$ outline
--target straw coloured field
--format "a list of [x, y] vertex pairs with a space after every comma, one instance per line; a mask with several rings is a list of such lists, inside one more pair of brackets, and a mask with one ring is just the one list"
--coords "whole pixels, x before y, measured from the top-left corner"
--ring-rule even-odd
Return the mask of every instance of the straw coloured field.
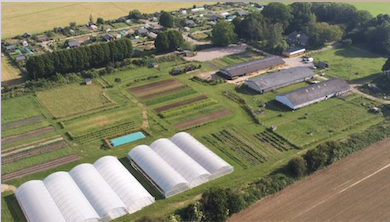
[[84, 85], [75, 84], [67, 86], [59, 87], [54, 89], [41, 92], [37, 93], [37, 96], [41, 102], [50, 112], [55, 118], [58, 118], [72, 115], [88, 111], [108, 105], [113, 103], [103, 94], [103, 89], [96, 85], [90, 85], [88, 86]]
[[[158, 12], [162, 10], [170, 11], [173, 10], [177, 10], [181, 7], [191, 7], [194, 5], [210, 4], [210, 2], [182, 2], [179, 4], [176, 2], [154, 2], [152, 8], [149, 2], [69, 2], [67, 3], [63, 2], [51, 3], [47, 2], [43, 3], [26, 3], [14, 3], [10, 2], [1, 4], [1, 21], [2, 33], [1, 38], [5, 38], [23, 34], [25, 32], [35, 33], [50, 30], [54, 27], [66, 26], [71, 22], [75, 22], [79, 24], [87, 23], [91, 14], [94, 18], [101, 17], [105, 19], [115, 19], [127, 15], [132, 10], [137, 9], [142, 12], [149, 13]], [[32, 22], [25, 22], [27, 21], [34, 21]]]

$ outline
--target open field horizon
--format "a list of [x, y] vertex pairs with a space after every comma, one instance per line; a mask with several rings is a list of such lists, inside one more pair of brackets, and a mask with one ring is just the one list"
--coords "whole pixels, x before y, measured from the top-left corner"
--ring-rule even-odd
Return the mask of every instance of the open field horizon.
[[[24, 33], [24, 32], [35, 33], [51, 30], [55, 27], [66, 26], [71, 22], [75, 22], [79, 24], [87, 23], [91, 14], [94, 19], [100, 17], [107, 19], [116, 19], [122, 16], [128, 15], [129, 11], [136, 9], [144, 13], [149, 13], [158, 12], [162, 10], [172, 11], [173, 10], [177, 10], [181, 7], [185, 8], [192, 7], [193, 5], [214, 4], [211, 2], [156, 2], [152, 3], [148, 2], [90, 2], [80, 2], [36, 3], [21, 2], [19, 3], [11, 2], [1, 3], [1, 27], [2, 25], [1, 39], [15, 36]], [[154, 7], [149, 7], [151, 3]], [[27, 21], [32, 21], [33, 23]]]

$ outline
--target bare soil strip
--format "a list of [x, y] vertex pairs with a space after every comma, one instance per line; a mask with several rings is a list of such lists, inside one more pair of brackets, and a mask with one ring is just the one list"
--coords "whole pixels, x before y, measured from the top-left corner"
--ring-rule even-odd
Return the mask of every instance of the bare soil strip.
[[12, 128], [25, 125], [32, 123], [37, 122], [46, 118], [42, 115], [38, 115], [40, 116], [37, 116], [21, 120], [8, 123], [1, 125], [1, 131], [3, 131]]
[[226, 109], [224, 110], [223, 110], [208, 114], [204, 116], [184, 122], [183, 122], [176, 124], [175, 123], [175, 127], [181, 130], [205, 123], [206, 123], [213, 120], [223, 116], [231, 114], [231, 111], [227, 109]]
[[163, 111], [178, 107], [194, 103], [202, 100], [207, 99], [207, 97], [203, 95], [202, 96], [194, 97], [196, 98], [189, 99], [182, 101], [170, 104], [165, 106], [160, 107], [153, 109], [156, 111], [154, 112], [161, 113]]
[[169, 84], [157, 87], [148, 89], [144, 91], [133, 93], [131, 93], [138, 97], [142, 98], [146, 97], [150, 95], [157, 94], [161, 92], [167, 91], [168, 90], [177, 88], [185, 86], [183, 83], [179, 82], [174, 82]]
[[171, 88], [167, 90], [161, 91], [146, 95], [146, 96], [139, 97], [139, 98], [144, 100], [149, 99], [150, 99], [161, 96], [165, 95], [181, 90], [185, 88], [188, 88], [188, 86], [184, 85], [179, 85], [181, 86], [177, 86], [173, 88]]
[[6, 144], [11, 143], [16, 141], [25, 139], [40, 135], [50, 132], [56, 131], [55, 130], [55, 128], [51, 126], [32, 131], [29, 132], [24, 134], [12, 136], [11, 137], [7, 137], [1, 140], [1, 144]]
[[63, 140], [63, 138], [62, 137], [57, 135], [57, 136], [51, 138], [47, 138], [29, 143], [18, 146], [12, 147], [1, 151], [1, 156], [3, 157], [7, 155], [10, 155], [14, 153], [20, 152], [24, 150], [33, 149], [33, 148], [41, 146]]
[[282, 191], [261, 200], [249, 208], [231, 217], [227, 222], [266, 222], [280, 222], [284, 221], [299, 222], [305, 221], [328, 222], [340, 221], [347, 222], [386, 221], [390, 221], [390, 212], [388, 206], [390, 206], [390, 137], [372, 145], [367, 148], [339, 161], [325, 169], [317, 172], [291, 185]]
[[63, 141], [59, 141], [45, 145], [32, 149], [24, 150], [20, 152], [6, 156], [2, 156], [1, 163], [1, 165], [7, 164], [12, 162], [15, 161], [30, 157], [36, 155], [44, 153], [50, 151], [58, 149], [66, 146], [67, 144], [66, 142], [62, 140]]
[[174, 82], [178, 81], [177, 80], [173, 78], [165, 80], [164, 80], [143, 85], [135, 87], [129, 88], [128, 90], [133, 93], [139, 92], [145, 90], [156, 87], [168, 84]]
[[52, 168], [75, 161], [79, 159], [79, 155], [73, 154], [68, 156], [54, 160], [46, 162], [42, 164], [34, 166], [20, 170], [10, 173], [6, 174], [2, 176], [2, 182], [6, 182], [14, 179], [19, 178], [39, 172], [51, 169]]

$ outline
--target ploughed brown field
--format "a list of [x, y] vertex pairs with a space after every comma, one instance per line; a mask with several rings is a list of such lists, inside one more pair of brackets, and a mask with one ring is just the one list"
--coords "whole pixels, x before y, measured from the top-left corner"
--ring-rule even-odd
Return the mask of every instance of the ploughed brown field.
[[338, 221], [347, 222], [390, 221], [390, 137], [348, 157], [339, 161], [329, 167], [299, 181], [276, 194], [263, 199], [255, 204], [251, 207], [231, 217], [227, 222], [259, 222], [263, 221], [272, 222], [290, 221], [299, 222], [307, 221], [324, 222], [331, 222]]
[[139, 86], [131, 88], [127, 90], [136, 96], [143, 99], [147, 99], [155, 96], [166, 91], [170, 91], [175, 90], [184, 86], [185, 86], [183, 83], [175, 79], [172, 78], [168, 79]]
[[51, 126], [47, 127], [40, 129], [28, 132], [24, 134], [7, 137], [2, 139], [1, 142], [2, 144], [6, 144], [20, 140], [30, 138], [32, 137], [41, 135], [47, 133], [55, 131], [55, 128]]
[[189, 99], [182, 101], [171, 104], [164, 106], [153, 109], [158, 113], [159, 113], [163, 111], [178, 107], [194, 103], [202, 100], [207, 99], [207, 97], [203, 95], [202, 96], [194, 97], [196, 98]]
[[224, 110], [223, 110], [212, 113], [202, 116], [198, 118], [176, 124], [175, 127], [179, 129], [185, 129], [198, 125], [209, 122], [220, 117], [231, 114], [231, 111], [227, 109], [226, 109]]
[[5, 182], [18, 178], [19, 178], [39, 172], [48, 170], [56, 167], [62, 165], [75, 161], [79, 159], [79, 156], [75, 154], [72, 154], [61, 158], [46, 162], [42, 164], [37, 165], [27, 168], [2, 175], [2, 181]]

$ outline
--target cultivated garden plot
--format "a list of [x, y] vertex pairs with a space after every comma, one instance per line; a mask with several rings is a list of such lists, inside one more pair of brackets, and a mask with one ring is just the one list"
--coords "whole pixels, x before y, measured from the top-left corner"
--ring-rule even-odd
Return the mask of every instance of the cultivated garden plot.
[[227, 109], [224, 109], [219, 111], [211, 113], [208, 114], [197, 118], [188, 120], [189, 121], [182, 122], [175, 124], [175, 127], [181, 130], [186, 129], [199, 125], [205, 124], [213, 121], [221, 117], [231, 114], [231, 111]]
[[27, 132], [23, 134], [7, 137], [2, 139], [1, 142], [3, 145], [26, 139], [34, 137], [51, 132], [55, 132], [55, 128], [51, 126], [40, 129]]
[[73, 84], [53, 89], [40, 92], [37, 93], [37, 96], [40, 101], [50, 112], [55, 118], [59, 118], [73, 115], [92, 110], [113, 104], [111, 100], [105, 95], [103, 89], [96, 85], [87, 85]]
[[46, 118], [42, 115], [38, 115], [40, 116], [37, 116], [21, 120], [7, 123], [2, 125], [1, 127], [1, 131], [4, 131], [12, 128], [17, 127], [23, 126], [28, 124], [38, 122], [45, 119]]

